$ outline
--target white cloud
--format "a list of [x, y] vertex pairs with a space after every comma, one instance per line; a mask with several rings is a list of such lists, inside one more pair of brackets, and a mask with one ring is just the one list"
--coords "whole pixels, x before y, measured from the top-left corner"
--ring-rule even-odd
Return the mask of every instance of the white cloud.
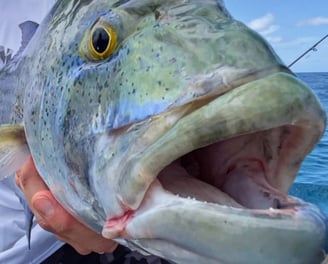
[[281, 43], [283, 40], [283, 38], [279, 36], [272, 36], [272, 33], [276, 32], [279, 28], [279, 26], [275, 24], [275, 18], [273, 14], [269, 13], [259, 18], [253, 20], [246, 24], [250, 27], [250, 28], [256, 31], [264, 37], [271, 43]]
[[313, 45], [316, 40], [316, 38], [312, 37], [300, 37], [285, 43], [287, 45], [294, 46], [307, 45], [312, 43], [313, 43]]
[[275, 24], [275, 20], [274, 16], [270, 13], [269, 13], [265, 15], [264, 16], [253, 20], [248, 23], [248, 26], [254, 30], [265, 36], [270, 34], [276, 31], [279, 27]]
[[298, 22], [297, 26], [315, 26], [324, 25], [328, 24], [328, 17], [316, 17], [312, 18]]
[[283, 38], [279, 36], [267, 36], [266, 38], [269, 42], [274, 44], [281, 43], [283, 42]]

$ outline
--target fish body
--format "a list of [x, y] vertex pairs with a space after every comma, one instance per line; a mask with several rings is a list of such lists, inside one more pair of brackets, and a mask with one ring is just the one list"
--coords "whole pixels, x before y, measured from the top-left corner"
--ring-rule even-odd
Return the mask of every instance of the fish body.
[[101, 0], [67, 1], [58, 1], [32, 37], [19, 59], [7, 65], [0, 73], [0, 176], [7, 176], [20, 166], [31, 153], [39, 173], [60, 203], [81, 221], [104, 236], [143, 253], [157, 255], [179, 263], [318, 263], [322, 260], [326, 229], [324, 216], [316, 207], [286, 195], [302, 161], [319, 140], [325, 128], [325, 114], [318, 100], [311, 90], [294, 75], [260, 36], [232, 17], [225, 8], [222, 1], [206, 0], [154, 1], [121, 1]]

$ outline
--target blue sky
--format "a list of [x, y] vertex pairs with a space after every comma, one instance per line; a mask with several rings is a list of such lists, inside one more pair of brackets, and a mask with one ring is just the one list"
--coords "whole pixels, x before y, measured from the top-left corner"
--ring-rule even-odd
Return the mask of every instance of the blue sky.
[[[328, 0], [313, 0], [309, 1], [293, 0], [225, 0], [226, 7], [234, 18], [243, 22], [258, 32], [268, 40], [278, 54], [287, 65], [308, 49], [323, 37], [328, 34]], [[318, 51], [309, 53], [294, 65], [291, 69], [296, 72], [314, 72], [319, 71], [324, 72], [328, 72], [328, 38], [316, 47]]]

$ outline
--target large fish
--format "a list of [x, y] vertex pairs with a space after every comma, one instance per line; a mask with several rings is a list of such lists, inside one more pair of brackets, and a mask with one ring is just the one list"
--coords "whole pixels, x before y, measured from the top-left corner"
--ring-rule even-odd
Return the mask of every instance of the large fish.
[[325, 114], [315, 95], [281, 61], [266, 42], [257, 34], [231, 17], [221, 1], [207, 0], [73, 0], [58, 1], [38, 29], [21, 55], [6, 66], [0, 74], [0, 159], [1, 177], [12, 174], [31, 153], [42, 177], [56, 197], [72, 214], [94, 230], [131, 248], [145, 253], [158, 255], [178, 263], [319, 263], [323, 258], [326, 226], [324, 217], [316, 207], [287, 195], [302, 161], [318, 141], [325, 128]]

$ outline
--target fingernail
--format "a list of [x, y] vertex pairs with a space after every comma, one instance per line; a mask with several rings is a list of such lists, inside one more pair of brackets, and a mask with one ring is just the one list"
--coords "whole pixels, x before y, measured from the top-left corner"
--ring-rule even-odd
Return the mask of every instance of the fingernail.
[[49, 217], [54, 215], [55, 211], [53, 204], [47, 199], [37, 199], [39, 200], [35, 200], [33, 204], [34, 209], [42, 216], [45, 217]]

